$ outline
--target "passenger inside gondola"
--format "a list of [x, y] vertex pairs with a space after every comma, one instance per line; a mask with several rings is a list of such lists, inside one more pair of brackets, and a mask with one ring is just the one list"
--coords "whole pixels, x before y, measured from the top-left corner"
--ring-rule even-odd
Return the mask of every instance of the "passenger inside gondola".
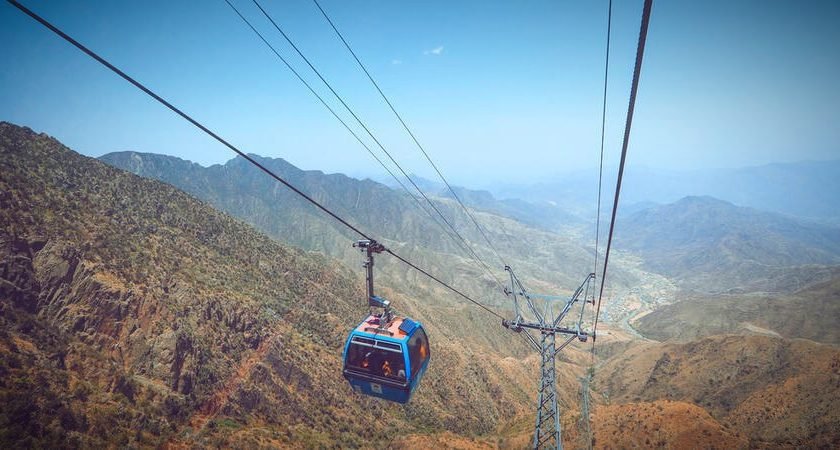
[[354, 367], [372, 375], [395, 379], [405, 380], [405, 363], [401, 352], [386, 351], [378, 349], [372, 349], [369, 347], [355, 346], [351, 346], [347, 362], [348, 366]]

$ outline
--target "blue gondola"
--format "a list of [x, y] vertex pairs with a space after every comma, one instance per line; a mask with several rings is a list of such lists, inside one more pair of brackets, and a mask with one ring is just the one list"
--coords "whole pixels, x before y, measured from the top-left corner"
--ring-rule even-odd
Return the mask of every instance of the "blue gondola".
[[430, 355], [428, 338], [421, 324], [409, 318], [393, 318], [388, 324], [382, 324], [378, 315], [371, 315], [352, 331], [344, 347], [343, 360], [343, 376], [347, 379], [354, 390], [359, 393], [401, 403], [407, 403], [416, 389], [429, 364]]
[[[419, 385], [420, 381], [428, 366], [430, 358], [430, 350], [428, 338], [422, 324], [407, 317], [397, 317], [392, 314], [389, 301], [374, 295], [373, 276], [373, 254], [383, 252], [385, 247], [372, 240], [363, 240], [353, 244], [367, 254], [364, 266], [367, 271], [367, 284], [368, 304], [371, 308], [371, 314], [350, 332], [343, 351], [343, 375], [349, 382], [352, 388], [358, 393], [401, 403], [407, 403]], [[372, 310], [381, 308], [382, 312], [377, 314]]]

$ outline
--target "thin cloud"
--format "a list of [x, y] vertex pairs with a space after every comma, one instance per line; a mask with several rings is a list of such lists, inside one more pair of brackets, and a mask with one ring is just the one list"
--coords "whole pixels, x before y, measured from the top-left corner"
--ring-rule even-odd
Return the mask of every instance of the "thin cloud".
[[392, 65], [400, 65], [402, 64], [402, 60], [398, 59], [393, 59], [391, 62]]
[[422, 53], [425, 55], [439, 55], [443, 53], [444, 47], [442, 45], [430, 50], [426, 50]]

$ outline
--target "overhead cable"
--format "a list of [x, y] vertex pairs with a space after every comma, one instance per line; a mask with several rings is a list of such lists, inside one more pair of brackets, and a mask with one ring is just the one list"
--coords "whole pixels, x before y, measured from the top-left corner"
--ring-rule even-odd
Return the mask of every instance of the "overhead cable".
[[593, 273], [598, 274], [598, 269], [599, 242], [600, 234], [601, 202], [604, 153], [606, 113], [608, 84], [610, 47], [612, 8], [612, 0], [609, 0], [607, 20], [606, 43], [606, 50], [604, 74], [604, 80], [601, 127], [600, 152], [599, 172], [597, 198], [596, 217], [595, 248], [595, 261]]
[[606, 249], [600, 287], [593, 332], [593, 341], [595, 340], [597, 327], [602, 299], [604, 290], [609, 259], [615, 224], [616, 215], [618, 206], [623, 175], [633, 116], [645, 46], [652, 5], [652, 0], [645, 0], [643, 10], [633, 77], [626, 121], [624, 133], [620, 163], [619, 167], [614, 200]]

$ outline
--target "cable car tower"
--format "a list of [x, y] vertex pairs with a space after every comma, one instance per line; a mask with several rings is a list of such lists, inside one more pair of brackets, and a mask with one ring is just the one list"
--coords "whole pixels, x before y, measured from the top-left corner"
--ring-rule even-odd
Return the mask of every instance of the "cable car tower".
[[[576, 338], [585, 343], [592, 334], [582, 329], [584, 310], [587, 303], [594, 304], [594, 298], [590, 299], [590, 285], [596, 274], [590, 273], [583, 282], [569, 298], [549, 295], [532, 294], [527, 291], [509, 266], [505, 266], [505, 270], [510, 273], [511, 289], [505, 289], [505, 294], [513, 296], [516, 317], [512, 320], [503, 320], [502, 325], [518, 333], [522, 334], [541, 356], [540, 382], [537, 399], [537, 410], [533, 443], [533, 449], [541, 449], [545, 448], [562, 449], [560, 418], [556, 392], [556, 375], [555, 360], [556, 354], [568, 345]], [[574, 304], [581, 301], [580, 310], [577, 320], [572, 328], [560, 324], [572, 311]], [[556, 334], [563, 334], [563, 342], [558, 346], [556, 342]], [[528, 330], [537, 330], [540, 334], [540, 339], [535, 338]], [[536, 320], [526, 320], [522, 315], [526, 312]], [[566, 301], [558, 312], [556, 307], [560, 301]], [[524, 303], [525, 311], [520, 304], [520, 297]], [[542, 301], [541, 306], [536, 301]]]

